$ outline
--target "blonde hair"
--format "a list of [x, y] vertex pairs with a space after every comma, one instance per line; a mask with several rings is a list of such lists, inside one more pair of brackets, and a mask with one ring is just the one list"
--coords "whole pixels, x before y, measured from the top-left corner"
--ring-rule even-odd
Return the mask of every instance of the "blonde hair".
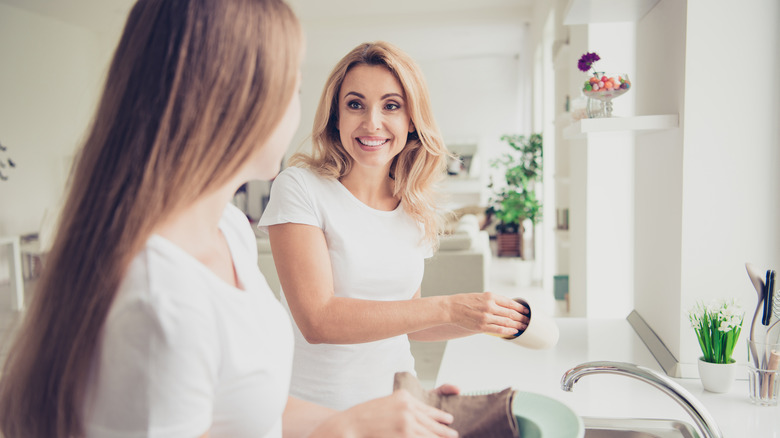
[[356, 65], [384, 66], [398, 79], [404, 91], [408, 110], [415, 129], [409, 136], [407, 143], [391, 165], [390, 172], [394, 179], [393, 194], [401, 199], [407, 212], [424, 227], [426, 240], [435, 246], [439, 229], [438, 216], [435, 209], [435, 185], [444, 175], [449, 154], [433, 117], [427, 85], [420, 69], [411, 57], [390, 43], [380, 41], [360, 44], [339, 61], [328, 77], [316, 111], [312, 135], [313, 149], [311, 155], [299, 153], [290, 158], [289, 164], [309, 167], [324, 176], [338, 179], [349, 173], [353, 164], [352, 158], [341, 143], [338, 129], [339, 93], [347, 72]]
[[77, 437], [83, 435], [82, 407], [89, 370], [108, 311], [131, 260], [141, 250], [157, 223], [216, 186], [227, 182], [279, 123], [295, 89], [301, 58], [302, 36], [298, 20], [283, 0], [139, 0], [131, 11], [113, 59], [96, 115], [71, 176], [70, 188], [58, 231], [25, 319], [6, 362], [0, 386], [0, 424], [5, 437]]

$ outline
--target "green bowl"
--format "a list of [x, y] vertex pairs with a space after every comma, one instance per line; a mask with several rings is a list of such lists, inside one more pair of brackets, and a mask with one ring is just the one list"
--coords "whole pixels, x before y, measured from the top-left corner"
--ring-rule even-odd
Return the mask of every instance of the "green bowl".
[[[541, 394], [521, 391], [515, 391], [512, 401], [511, 409], [518, 423], [518, 430], [520, 438], [583, 438], [585, 430], [583, 420], [572, 410], [560, 401]], [[462, 395], [483, 395], [496, 392], [491, 390], [469, 392]]]
[[584, 425], [582, 419], [567, 406], [555, 399], [536, 393], [516, 391], [512, 401], [512, 411], [518, 422], [519, 430], [521, 438], [582, 438], [584, 434]]

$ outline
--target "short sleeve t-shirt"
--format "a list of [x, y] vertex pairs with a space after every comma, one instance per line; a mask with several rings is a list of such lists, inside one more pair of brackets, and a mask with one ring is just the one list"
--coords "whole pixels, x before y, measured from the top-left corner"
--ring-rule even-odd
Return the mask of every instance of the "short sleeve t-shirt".
[[210, 437], [281, 437], [281, 417], [287, 401], [293, 348], [292, 329], [287, 313], [274, 296], [257, 266], [256, 239], [246, 216], [233, 206], [228, 204], [219, 225], [228, 243], [241, 289], [228, 285], [193, 257], [161, 236], [153, 235], [131, 263], [107, 317], [89, 378], [84, 409], [85, 428], [87, 437], [196, 437], [208, 432]]
[[[324, 233], [332, 267], [335, 296], [382, 301], [405, 300], [412, 298], [421, 285], [425, 258], [431, 255], [431, 247], [423, 242], [422, 226], [406, 213], [402, 203], [393, 211], [376, 210], [364, 204], [337, 180], [321, 176], [309, 169], [291, 167], [285, 170], [274, 180], [268, 205], [259, 222], [260, 229], [266, 231], [270, 225], [286, 223], [306, 224], [320, 228]], [[336, 409], [345, 409], [359, 403], [392, 393], [393, 375], [398, 371], [414, 372], [414, 363], [407, 335], [361, 344], [309, 344], [295, 325], [294, 329], [295, 343], [291, 395]]]

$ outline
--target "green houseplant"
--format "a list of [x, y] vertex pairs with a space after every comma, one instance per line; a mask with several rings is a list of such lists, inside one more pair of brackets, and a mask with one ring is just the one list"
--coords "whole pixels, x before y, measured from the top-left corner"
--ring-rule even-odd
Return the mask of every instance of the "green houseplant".
[[537, 133], [529, 136], [519, 135], [504, 135], [500, 138], [510, 146], [511, 151], [491, 161], [491, 167], [501, 171], [503, 177], [497, 185], [491, 176], [489, 187], [493, 191], [486, 213], [498, 221], [496, 228], [499, 249], [498, 256], [515, 256], [524, 257], [522, 240], [523, 223], [527, 218], [534, 226], [542, 217], [542, 205], [536, 195], [535, 184], [541, 180], [543, 160], [543, 136]]
[[740, 334], [744, 317], [744, 313], [735, 299], [730, 301], [721, 300], [706, 305], [700, 301], [689, 311], [688, 316], [697, 338], [702, 354], [698, 362], [699, 373], [704, 389], [709, 391], [718, 393], [727, 392], [735, 378], [736, 362], [732, 357], [733, 351]]

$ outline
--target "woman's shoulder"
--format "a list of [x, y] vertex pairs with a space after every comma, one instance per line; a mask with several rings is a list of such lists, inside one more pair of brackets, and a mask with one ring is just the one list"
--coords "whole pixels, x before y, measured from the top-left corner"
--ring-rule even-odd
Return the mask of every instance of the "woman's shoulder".
[[315, 170], [307, 167], [289, 167], [285, 169], [274, 179], [273, 184], [298, 186], [307, 191], [314, 189], [322, 189], [332, 186], [334, 182], [338, 182], [337, 180], [326, 176], [319, 173]]
[[281, 178], [305, 179], [306, 180], [326, 180], [331, 179], [322, 175], [312, 168], [308, 167], [291, 166], [286, 168], [280, 172], [278, 176], [274, 180], [274, 182]]

